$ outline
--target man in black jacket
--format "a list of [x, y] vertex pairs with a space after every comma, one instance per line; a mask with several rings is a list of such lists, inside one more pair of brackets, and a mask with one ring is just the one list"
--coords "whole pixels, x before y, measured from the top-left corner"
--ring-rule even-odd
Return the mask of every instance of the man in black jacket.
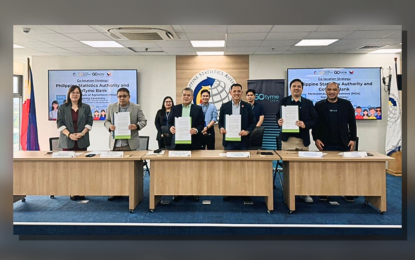
[[[232, 100], [226, 103], [222, 104], [220, 109], [219, 126], [220, 132], [223, 136], [223, 145], [225, 150], [245, 150], [249, 149], [250, 145], [250, 134], [254, 131], [256, 124], [254, 114], [252, 108], [250, 104], [241, 100], [242, 92], [242, 86], [237, 83], [230, 86], [230, 93], [232, 97]], [[225, 121], [225, 115], [241, 115], [241, 128], [239, 134], [241, 137], [241, 141], [229, 141], [225, 140], [226, 134], [227, 133]], [[244, 203], [252, 201], [250, 197], [243, 197]], [[229, 195], [222, 198], [224, 201], [228, 201], [230, 199]]]
[[[299, 120], [295, 122], [299, 129], [299, 133], [286, 133], [282, 131], [281, 132], [279, 137], [282, 142], [282, 150], [308, 150], [310, 143], [310, 136], [309, 132], [317, 123], [317, 114], [313, 105], [313, 102], [310, 100], [301, 96], [303, 91], [303, 82], [299, 79], [295, 79], [290, 82], [291, 95], [284, 98], [280, 101], [276, 116], [278, 125], [282, 127], [284, 123], [281, 113], [281, 107], [289, 105], [292, 106], [298, 106], [299, 116]], [[308, 203], [314, 202], [310, 196], [300, 196], [304, 201]]]
[[[254, 115], [250, 104], [241, 100], [242, 90], [242, 86], [237, 83], [232, 85], [230, 91], [232, 98], [232, 100], [226, 103], [222, 104], [220, 110], [219, 125], [220, 133], [223, 134], [223, 145], [225, 150], [247, 150], [250, 146], [250, 135], [254, 130], [256, 125]], [[241, 141], [225, 141], [226, 130], [225, 119], [225, 115], [241, 115], [241, 130], [239, 134], [241, 137]]]
[[[316, 147], [321, 151], [354, 151], [355, 142], [357, 137], [357, 129], [354, 108], [350, 101], [338, 97], [340, 90], [339, 85], [335, 82], [329, 82], [326, 87], [326, 91], [327, 99], [317, 102], [315, 106], [318, 116], [318, 124], [314, 127], [312, 132]], [[343, 196], [345, 197], [346, 201], [353, 202], [355, 197], [349, 196]], [[327, 200], [327, 196], [320, 196], [320, 200]]]
[[[191, 103], [193, 99], [193, 90], [190, 88], [185, 88], [182, 92], [182, 104], [177, 105], [172, 107], [171, 114], [168, 120], [168, 125], [170, 132], [174, 135], [176, 134], [175, 121], [174, 119], [177, 117], [191, 117], [191, 127], [190, 131], [191, 137], [191, 144], [175, 144], [175, 135], [172, 139], [172, 149], [177, 150], [198, 150], [202, 149], [202, 131], [204, 127], [204, 118], [203, 111], [201, 107]], [[182, 198], [179, 196], [174, 196], [173, 200], [176, 202]], [[199, 201], [199, 196], [193, 196], [193, 201]]]
[[173, 135], [176, 133], [175, 122], [175, 117], [191, 117], [191, 127], [190, 131], [191, 137], [191, 144], [175, 144], [175, 138], [172, 138], [172, 149], [177, 150], [198, 150], [202, 149], [202, 131], [204, 127], [204, 118], [203, 111], [201, 107], [191, 103], [193, 99], [193, 90], [190, 88], [185, 88], [182, 92], [182, 102], [184, 103], [172, 107], [171, 115], [169, 116], [168, 125], [170, 131]]

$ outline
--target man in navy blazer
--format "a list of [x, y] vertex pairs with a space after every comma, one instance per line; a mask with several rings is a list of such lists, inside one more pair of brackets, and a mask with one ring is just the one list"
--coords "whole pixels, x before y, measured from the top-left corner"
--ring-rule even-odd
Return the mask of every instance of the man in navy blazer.
[[175, 118], [178, 117], [187, 116], [191, 117], [191, 128], [190, 132], [191, 136], [191, 144], [175, 144], [175, 136], [173, 136], [172, 141], [172, 149], [177, 150], [197, 150], [202, 149], [202, 131], [204, 127], [204, 118], [203, 111], [201, 107], [191, 103], [193, 99], [193, 90], [190, 88], [185, 88], [182, 92], [182, 102], [184, 103], [172, 107], [171, 116], [169, 117], [168, 124], [171, 133], [174, 135], [176, 131], [175, 126]]
[[[250, 135], [254, 130], [256, 125], [254, 115], [250, 104], [241, 100], [242, 92], [242, 85], [236, 83], [231, 86], [230, 92], [232, 97], [232, 100], [226, 103], [222, 104], [220, 110], [219, 125], [220, 133], [223, 134], [223, 145], [225, 150], [247, 150], [250, 146]], [[226, 130], [225, 119], [225, 115], [241, 115], [241, 130], [239, 134], [241, 137], [241, 141], [226, 141], [225, 138]]]

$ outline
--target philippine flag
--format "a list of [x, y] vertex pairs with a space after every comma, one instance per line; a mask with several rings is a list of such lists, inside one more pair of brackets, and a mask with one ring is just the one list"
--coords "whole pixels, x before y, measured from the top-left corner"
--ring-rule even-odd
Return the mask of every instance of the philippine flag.
[[35, 100], [33, 79], [32, 75], [32, 71], [29, 62], [28, 65], [28, 79], [25, 86], [22, 109], [21, 137], [21, 144], [22, 150], [28, 150], [37, 151], [39, 150], [38, 137], [37, 124], [36, 115]]

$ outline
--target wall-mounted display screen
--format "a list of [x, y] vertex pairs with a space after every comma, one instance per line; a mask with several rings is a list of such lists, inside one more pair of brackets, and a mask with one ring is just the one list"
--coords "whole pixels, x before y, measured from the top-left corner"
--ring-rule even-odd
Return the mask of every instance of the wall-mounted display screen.
[[362, 120], [369, 119], [373, 119], [378, 120], [382, 119], [381, 102], [381, 67], [374, 68], [291, 68], [287, 69], [287, 81], [288, 95], [291, 95], [289, 83], [293, 80], [297, 78], [304, 82], [304, 86], [302, 96], [313, 101], [314, 105], [318, 101], [326, 98], [325, 88], [328, 83], [335, 82], [339, 84], [340, 90], [339, 97], [348, 100], [352, 103], [355, 110], [356, 119]]
[[58, 106], [66, 102], [68, 89], [73, 85], [76, 85], [80, 87], [82, 91], [82, 102], [90, 105], [94, 120], [105, 120], [106, 116], [106, 111], [110, 103], [118, 102], [116, 93], [119, 88], [127, 88], [130, 93], [130, 101], [137, 104], [137, 70], [101, 70], [49, 70], [48, 73], [49, 106], [48, 113], [49, 120], [56, 120]]

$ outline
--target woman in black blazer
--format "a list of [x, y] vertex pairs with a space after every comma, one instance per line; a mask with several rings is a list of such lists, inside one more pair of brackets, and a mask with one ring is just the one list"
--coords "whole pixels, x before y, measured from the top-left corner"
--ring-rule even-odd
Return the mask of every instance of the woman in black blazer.
[[[170, 117], [171, 108], [174, 106], [174, 102], [172, 98], [170, 96], [166, 96], [163, 100], [162, 106], [160, 110], [157, 111], [155, 119], [155, 125], [157, 129], [157, 137], [158, 145], [159, 149], [164, 148], [166, 147], [165, 142], [166, 138], [167, 140], [166, 134], [170, 135], [169, 131], [166, 127], [166, 132], [168, 133], [163, 133], [162, 127], [165, 126], [167, 127], [169, 117]], [[166, 141], [168, 141], [171, 139], [167, 138], [170, 139]]]
[[[59, 106], [57, 118], [57, 127], [60, 132], [59, 141], [59, 147], [66, 151], [86, 151], [88, 146], [90, 145], [89, 138], [89, 131], [92, 129], [93, 119], [90, 106], [82, 102], [82, 92], [79, 86], [74, 85], [69, 88], [66, 101], [65, 103]], [[84, 199], [84, 196], [70, 196], [71, 200]]]

